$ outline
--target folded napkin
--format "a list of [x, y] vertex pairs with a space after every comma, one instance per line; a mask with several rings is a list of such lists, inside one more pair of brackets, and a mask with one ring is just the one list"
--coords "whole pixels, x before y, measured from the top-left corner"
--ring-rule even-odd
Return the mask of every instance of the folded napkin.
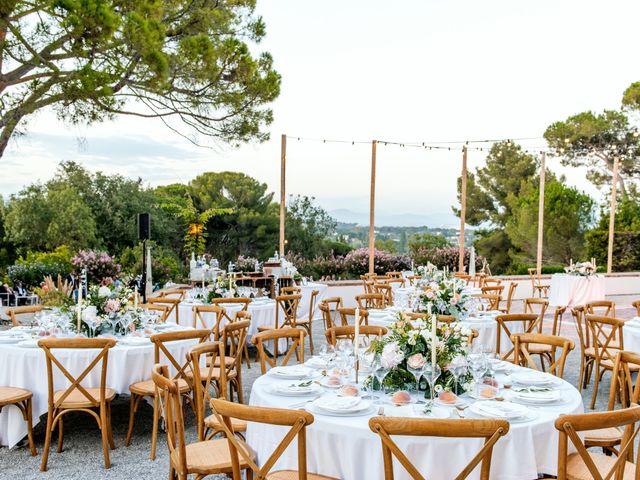
[[329, 396], [321, 398], [317, 401], [316, 405], [320, 408], [330, 411], [339, 411], [346, 412], [359, 410], [362, 406], [360, 397], [349, 397]]
[[305, 366], [306, 365], [313, 368], [322, 368], [326, 367], [326, 363], [321, 357], [315, 356], [305, 362]]
[[286, 393], [295, 393], [310, 392], [316, 389], [315, 385], [310, 381], [308, 382], [304, 382], [296, 384], [290, 384], [286, 385], [280, 384], [273, 387], [275, 391]]
[[309, 370], [307, 368], [298, 366], [283, 366], [279, 367], [275, 367], [270, 370], [270, 374], [277, 376], [291, 377], [292, 376], [306, 376], [310, 374]]
[[519, 384], [526, 385], [547, 385], [553, 381], [553, 377], [549, 375], [541, 374], [543, 373], [525, 372], [517, 372], [510, 374], [511, 380]]
[[533, 387], [526, 389], [515, 389], [512, 394], [514, 398], [526, 401], [547, 403], [554, 402], [560, 400], [561, 396], [560, 392], [556, 390], [546, 389], [541, 389]]
[[479, 402], [474, 405], [477, 412], [483, 415], [496, 418], [505, 419], [514, 419], [522, 417], [526, 411], [522, 409], [522, 406], [509, 403], [507, 402], [488, 401], [484, 402]]

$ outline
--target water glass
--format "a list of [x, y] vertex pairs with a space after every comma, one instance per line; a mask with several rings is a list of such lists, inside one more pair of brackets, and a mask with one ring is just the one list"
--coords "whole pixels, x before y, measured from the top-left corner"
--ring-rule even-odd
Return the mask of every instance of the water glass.
[[374, 371], [375, 378], [377, 379], [380, 384], [380, 388], [379, 403], [383, 402], [385, 391], [384, 384], [384, 380], [390, 371], [390, 368], [384, 366], [379, 362], [376, 363], [376, 368]]
[[455, 357], [452, 361], [448, 368], [454, 378], [454, 382], [455, 394], [458, 395], [458, 388], [459, 378], [467, 372], [468, 367], [466, 361], [463, 357]]
[[468, 356], [469, 366], [475, 383], [476, 395], [478, 392], [478, 388], [480, 380], [484, 377], [488, 367], [488, 363], [485, 355], [481, 353], [473, 353]]
[[437, 380], [441, 375], [441, 371], [440, 367], [436, 364], [426, 363], [422, 370], [422, 374], [425, 378], [430, 387], [431, 401], [432, 403], [434, 400], [434, 396], [435, 384]]

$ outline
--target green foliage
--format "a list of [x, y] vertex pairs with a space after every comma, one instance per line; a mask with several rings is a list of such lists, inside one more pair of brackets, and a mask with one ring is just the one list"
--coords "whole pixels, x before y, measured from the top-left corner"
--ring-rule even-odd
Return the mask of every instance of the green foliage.
[[398, 253], [397, 245], [395, 241], [391, 239], [376, 239], [375, 242], [375, 249], [392, 254]]
[[56, 263], [48, 263], [35, 262], [31, 263], [17, 263], [8, 267], [7, 274], [11, 283], [15, 285], [17, 282], [21, 282], [26, 288], [31, 289], [40, 285], [46, 276], [50, 276], [55, 279], [59, 275], [63, 277], [69, 274], [69, 270], [66, 269], [64, 265]]
[[431, 250], [437, 248], [441, 248], [450, 246], [449, 242], [443, 235], [427, 233], [423, 233], [419, 234], [415, 234], [410, 237], [408, 242], [408, 246], [411, 256], [416, 256], [420, 250]]
[[353, 250], [353, 247], [349, 244], [339, 240], [327, 239], [323, 239], [322, 244], [321, 242], [319, 253], [325, 256], [343, 256], [347, 254]]
[[296, 196], [291, 198], [287, 210], [285, 229], [287, 242], [287, 249], [308, 258], [312, 258], [323, 250], [325, 238], [329, 237], [335, 233], [336, 225], [336, 221], [322, 208], [314, 204], [315, 198], [304, 196]]
[[[175, 252], [152, 241], [147, 243], [151, 248], [151, 259], [153, 282], [157, 284], [163, 285], [169, 281], [179, 282], [187, 278], [188, 276], [185, 266]], [[133, 247], [128, 247], [123, 250], [119, 258], [122, 269], [124, 273], [134, 276], [141, 274], [143, 270], [142, 259], [142, 245], [140, 244]]]
[[122, 114], [162, 118], [173, 130], [186, 127], [191, 139], [197, 135], [236, 144], [252, 140], [264, 141], [269, 136], [262, 129], [272, 121], [272, 111], [264, 106], [279, 96], [280, 76], [273, 68], [273, 60], [267, 52], [253, 56], [249, 43], [258, 44], [265, 35], [264, 21], [254, 13], [256, 0], [236, 0], [232, 2], [175, 0], [110, 1], [106, 0], [45, 0], [34, 2], [19, 2], [8, 0], [0, 3], [2, 25], [6, 38], [0, 43], [2, 108], [0, 118], [0, 157], [10, 138], [27, 116], [43, 108], [54, 106], [59, 117], [72, 123], [84, 124], [96, 122]]
[[491, 270], [493, 274], [507, 273], [511, 273], [510, 269], [512, 260], [510, 253], [513, 247], [508, 235], [504, 229], [488, 230], [485, 229], [476, 231], [477, 238], [474, 243], [475, 248], [478, 254], [485, 257], [490, 265]]
[[[571, 259], [581, 259], [584, 252], [584, 240], [585, 232], [593, 224], [593, 200], [587, 195], [574, 188], [565, 186], [561, 181], [551, 180], [545, 186], [544, 226], [543, 235], [543, 263], [553, 263], [568, 264]], [[506, 232], [512, 244], [519, 253], [519, 257], [526, 262], [535, 262], [537, 251], [538, 212], [539, 202], [539, 187], [533, 187], [527, 192], [522, 192], [521, 196], [513, 202], [512, 210], [513, 215], [507, 224]]]
[[624, 91], [622, 101], [622, 106], [632, 110], [640, 110], [640, 82], [634, 82]]
[[[612, 271], [624, 271], [636, 271], [640, 270], [640, 232], [623, 231], [615, 233], [614, 238]], [[590, 230], [586, 235], [586, 242], [587, 246], [586, 253], [588, 258], [595, 257], [598, 264], [602, 266], [607, 264], [608, 240], [608, 230], [598, 229]]]
[[16, 263], [21, 264], [40, 263], [46, 265], [59, 265], [63, 267], [67, 273], [70, 273], [73, 268], [72, 263], [72, 253], [68, 246], [62, 245], [50, 252], [28, 252], [26, 257], [18, 259]]

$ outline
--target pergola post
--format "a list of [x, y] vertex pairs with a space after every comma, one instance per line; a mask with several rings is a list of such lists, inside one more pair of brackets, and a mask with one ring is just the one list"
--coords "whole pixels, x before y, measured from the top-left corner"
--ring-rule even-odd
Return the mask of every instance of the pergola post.
[[376, 154], [377, 140], [372, 140], [371, 161], [371, 172], [370, 195], [370, 214], [369, 237], [369, 273], [374, 274], [375, 235], [374, 230], [375, 214], [375, 191], [376, 169]]
[[546, 156], [546, 152], [542, 152], [541, 155], [539, 182], [540, 180], [539, 189], [539, 203], [538, 222], [537, 245], [537, 252], [536, 269], [537, 275], [541, 275], [542, 265], [543, 234], [544, 230], [544, 214], [545, 196]]
[[464, 266], [465, 250], [465, 234], [466, 212], [467, 181], [467, 146], [464, 144], [463, 149], [461, 182], [460, 203], [461, 206], [460, 211], [460, 225], [459, 248], [459, 255], [458, 272], [464, 272], [465, 270]]
[[281, 139], [281, 182], [280, 189], [280, 215], [279, 244], [279, 255], [282, 256], [285, 254], [285, 230], [286, 208], [285, 204], [286, 198], [286, 134], [282, 134]]
[[609, 227], [608, 245], [607, 268], [607, 273], [612, 273], [613, 249], [615, 222], [615, 213], [617, 205], [617, 189], [618, 177], [619, 159], [616, 155], [614, 159], [613, 177], [612, 184]]

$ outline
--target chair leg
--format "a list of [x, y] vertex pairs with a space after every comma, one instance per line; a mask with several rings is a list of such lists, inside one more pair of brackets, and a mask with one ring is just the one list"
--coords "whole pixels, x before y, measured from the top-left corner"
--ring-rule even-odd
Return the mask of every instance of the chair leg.
[[590, 408], [593, 410], [595, 406], [598, 390], [598, 388], [602, 372], [599, 372], [597, 366], [594, 378], [594, 383], [592, 399]]
[[160, 409], [159, 402], [157, 396], [154, 396], [153, 403], [153, 419], [152, 436], [152, 440], [150, 458], [151, 460], [155, 460], [156, 456], [156, 448], [158, 432], [159, 412], [159, 407]]
[[251, 369], [251, 365], [249, 356], [248, 347], [246, 343], [245, 342], [244, 349], [244, 355], [247, 366], [247, 368]]
[[40, 470], [44, 472], [47, 471], [47, 464], [50, 446], [52, 433], [52, 422], [53, 416], [55, 411], [48, 413], [47, 419], [46, 432], [45, 437], [45, 441], [43, 449], [43, 453]]
[[107, 406], [100, 408], [100, 417], [101, 423], [100, 427], [101, 431], [102, 446], [104, 459], [105, 468], [109, 469], [111, 465], [110, 461], [110, 457], [109, 432], [109, 428], [107, 424], [107, 418], [108, 416], [106, 410]]
[[577, 387], [579, 392], [581, 392], [583, 388], [583, 384], [585, 380], [585, 362], [584, 358], [582, 358], [580, 364], [580, 368]]
[[37, 456], [37, 451], [35, 445], [33, 436], [32, 415], [32, 401], [33, 400], [29, 399], [25, 401], [25, 407], [26, 419], [28, 431], [28, 441], [30, 448], [32, 456]]
[[240, 404], [244, 404], [243, 394], [242, 385], [240, 378], [241, 377], [237, 377], [233, 382], [235, 383], [236, 393], [238, 401]]
[[130, 407], [129, 424], [127, 433], [125, 441], [125, 445], [127, 448], [130, 444], [132, 436], [134, 423], [135, 414], [137, 407], [138, 400], [136, 395], [132, 393], [130, 399]]
[[64, 429], [63, 426], [63, 417], [60, 417], [58, 423], [58, 447], [57, 452], [60, 453], [62, 452], [63, 446]]
[[112, 426], [111, 411], [111, 404], [110, 402], [106, 404], [107, 423], [107, 427], [109, 443], [111, 450], [115, 450], [115, 444], [113, 436]]
[[312, 332], [312, 326], [311, 319], [309, 319], [309, 324], [307, 329], [309, 340], [310, 352], [313, 357], [314, 354], [314, 348]]

